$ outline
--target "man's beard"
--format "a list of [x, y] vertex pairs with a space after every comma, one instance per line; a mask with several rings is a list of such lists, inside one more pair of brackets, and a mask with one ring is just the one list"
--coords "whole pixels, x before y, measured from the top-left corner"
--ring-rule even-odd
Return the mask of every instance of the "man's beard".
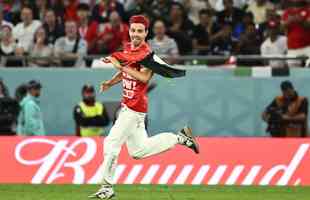
[[89, 97], [87, 98], [83, 98], [83, 101], [87, 104], [94, 104], [95, 102], [95, 98], [93, 97]]
[[139, 38], [136, 39], [132, 38], [131, 40], [134, 46], [139, 46], [141, 44], [142, 40]]

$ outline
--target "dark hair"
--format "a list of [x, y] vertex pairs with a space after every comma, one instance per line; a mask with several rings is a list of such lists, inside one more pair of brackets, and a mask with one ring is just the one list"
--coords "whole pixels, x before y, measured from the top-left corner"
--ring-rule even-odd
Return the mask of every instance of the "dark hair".
[[287, 91], [289, 89], [294, 89], [294, 87], [292, 83], [293, 82], [291, 82], [287, 80], [285, 82], [284, 80], [281, 84], [281, 86], [280, 86], [282, 91]]
[[177, 2], [173, 2], [172, 4], [171, 2], [171, 7], [170, 8], [174, 6], [175, 6], [179, 7], [182, 13], [183, 17], [186, 17], [186, 13], [185, 8], [181, 3]]
[[200, 15], [204, 15], [204, 14], [209, 16], [213, 16], [213, 14], [212, 10], [208, 9], [203, 9], [199, 11], [199, 17]]
[[48, 38], [47, 33], [44, 27], [42, 26], [40, 26], [40, 28], [39, 26], [35, 32], [33, 40], [34, 44], [38, 41], [37, 40], [36, 36], [39, 29], [43, 29], [45, 33], [45, 37], [44, 42], [45, 45], [48, 45]]
[[28, 85], [27, 83], [24, 83], [20, 85], [16, 88], [15, 93], [15, 99], [19, 102], [27, 95]]
[[94, 86], [89, 84], [85, 84], [84, 86], [83, 84], [82, 90], [82, 94], [86, 91], [91, 92], [95, 92]]
[[28, 90], [33, 89], [41, 89], [42, 87], [41, 83], [40, 82], [35, 80], [32, 80], [28, 82], [27, 86]]
[[[226, 0], [227, 2], [231, 4], [235, 3], [234, 2], [233, 0]], [[223, 0], [223, 4], [224, 2], [225, 0]]]
[[246, 12], [243, 17], [249, 17], [253, 20], [254, 20], [254, 16], [252, 12]]
[[90, 11], [90, 8], [88, 4], [84, 3], [80, 3], [77, 7], [78, 12], [79, 10], [84, 11]]

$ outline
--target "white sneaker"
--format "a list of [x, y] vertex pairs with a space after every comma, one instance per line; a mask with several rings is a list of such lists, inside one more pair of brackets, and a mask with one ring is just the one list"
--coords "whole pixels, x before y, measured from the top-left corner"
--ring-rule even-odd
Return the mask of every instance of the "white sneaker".
[[178, 134], [178, 138], [179, 144], [181, 144], [191, 149], [197, 154], [199, 153], [199, 146], [194, 136], [193, 136], [191, 128], [190, 128], [186, 126], [184, 128], [180, 130]]
[[89, 198], [106, 199], [110, 199], [114, 197], [115, 197], [115, 195], [112, 185], [102, 185], [100, 189], [95, 193], [87, 197], [89, 197]]

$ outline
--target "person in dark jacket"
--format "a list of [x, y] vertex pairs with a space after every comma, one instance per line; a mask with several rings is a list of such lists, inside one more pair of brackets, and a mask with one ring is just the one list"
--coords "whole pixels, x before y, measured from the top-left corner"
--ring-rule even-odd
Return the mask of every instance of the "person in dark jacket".
[[18, 113], [19, 111], [19, 107], [18, 102], [9, 96], [9, 92], [7, 87], [2, 79], [0, 77], [0, 135], [15, 135], [15, 130]]
[[103, 134], [104, 133], [104, 129], [103, 127], [107, 125], [109, 121], [105, 107], [101, 102], [96, 101], [96, 96], [94, 87], [91, 85], [87, 84], [82, 87], [82, 100], [79, 104], [74, 107], [74, 112], [73, 114], [76, 126], [76, 135], [79, 136], [83, 136], [87, 137], [92, 136], [99, 136]]

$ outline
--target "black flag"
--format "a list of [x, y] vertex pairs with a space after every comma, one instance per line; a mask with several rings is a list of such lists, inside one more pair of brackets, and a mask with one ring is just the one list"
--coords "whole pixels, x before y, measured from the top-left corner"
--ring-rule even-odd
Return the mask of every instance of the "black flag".
[[154, 73], [158, 74], [165, 77], [172, 78], [182, 77], [185, 76], [186, 72], [185, 70], [172, 68], [172, 67], [152, 52], [142, 60], [137, 62], [147, 68], [151, 69]]

